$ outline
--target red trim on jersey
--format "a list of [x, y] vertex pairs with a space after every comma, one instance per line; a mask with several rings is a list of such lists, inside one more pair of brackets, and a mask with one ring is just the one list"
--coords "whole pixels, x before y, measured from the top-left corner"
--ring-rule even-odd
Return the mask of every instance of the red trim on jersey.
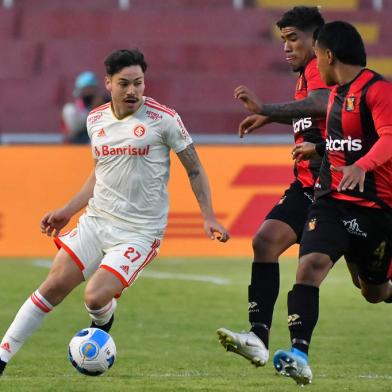
[[35, 293], [33, 293], [30, 298], [34, 304], [35, 305], [39, 308], [44, 312], [47, 313], [51, 311], [53, 309], [51, 309], [41, 301]]
[[[293, 120], [294, 140], [296, 144], [307, 142], [318, 143], [325, 140], [326, 132], [326, 126], [325, 119], [318, 119], [308, 115], [304, 115]], [[322, 80], [317, 66], [317, 62], [316, 58], [312, 58], [306, 65], [303, 71], [299, 75], [296, 84], [294, 97], [296, 101], [301, 100], [308, 97], [310, 91], [320, 89], [330, 89]], [[319, 172], [319, 167], [321, 162], [318, 158], [304, 161], [296, 162], [294, 168], [295, 177], [299, 180], [304, 187], [313, 187]]]
[[151, 104], [155, 105], [169, 111], [174, 115], [176, 114], [176, 112], [175, 110], [168, 107], [158, 102], [152, 98], [150, 97], [146, 97], [146, 101]]
[[391, 257], [389, 269], [387, 273], [387, 278], [392, 279], [392, 259]]
[[159, 111], [162, 111], [168, 114], [173, 117], [175, 117], [175, 114], [172, 114], [174, 113], [162, 107], [159, 107], [154, 105], [149, 102], [145, 102], [145, 105]]
[[109, 266], [105, 265], [100, 265], [100, 267], [98, 267], [106, 270], [114, 275], [120, 280], [124, 287], [128, 287], [128, 283], [127, 282], [121, 274], [114, 269]]
[[381, 206], [380, 206], [375, 202], [358, 197], [352, 196], [349, 195], [336, 192], [333, 192], [331, 195], [333, 198], [345, 201], [350, 201], [356, 204], [364, 207], [368, 207], [381, 209]]
[[313, 57], [306, 66], [304, 73], [307, 84], [307, 92], [314, 90], [321, 89], [331, 89], [331, 87], [328, 87], [324, 81], [322, 79], [319, 71], [317, 67], [317, 61], [316, 57]]
[[156, 239], [151, 246], [151, 249], [149, 253], [144, 261], [134, 273], [133, 273], [128, 282], [128, 286], [132, 284], [132, 283], [136, 278], [141, 270], [149, 263], [152, 261], [157, 254], [156, 248], [157, 249], [160, 245], [160, 241]]
[[108, 103], [102, 105], [90, 111], [89, 115], [98, 111], [104, 110], [105, 109], [109, 107], [111, 103], [112, 102], [108, 102]]
[[82, 272], [85, 268], [83, 264], [75, 253], [65, 244], [58, 238], [60, 237], [56, 237], [55, 236], [54, 241], [58, 249], [62, 248], [68, 253], [79, 268]]

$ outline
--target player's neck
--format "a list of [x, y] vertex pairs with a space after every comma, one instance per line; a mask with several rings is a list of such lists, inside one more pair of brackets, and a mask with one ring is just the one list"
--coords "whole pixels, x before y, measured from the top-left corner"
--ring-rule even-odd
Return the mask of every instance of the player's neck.
[[341, 86], [351, 83], [359, 74], [363, 69], [363, 67], [361, 66], [357, 66], [344, 64], [340, 64], [338, 68], [336, 70], [336, 80], [338, 85]]
[[139, 110], [139, 109], [142, 104], [141, 102], [134, 110], [121, 110], [121, 108], [117, 107], [112, 101], [111, 105], [111, 109], [114, 116], [119, 120], [121, 120], [127, 117], [132, 115]]

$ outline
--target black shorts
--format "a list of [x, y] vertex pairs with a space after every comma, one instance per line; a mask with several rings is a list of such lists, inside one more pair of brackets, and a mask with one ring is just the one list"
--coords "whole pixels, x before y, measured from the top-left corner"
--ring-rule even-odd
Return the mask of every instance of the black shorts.
[[314, 192], [313, 188], [308, 187], [304, 188], [300, 182], [296, 179], [284, 193], [279, 201], [267, 215], [265, 219], [275, 219], [286, 223], [293, 229], [297, 236], [297, 243], [299, 243], [302, 236], [305, 223], [307, 219], [309, 208], [313, 201]]
[[385, 283], [391, 276], [392, 238], [392, 214], [385, 210], [359, 206], [349, 202], [340, 201], [327, 196], [316, 201], [311, 207], [301, 242], [300, 251], [300, 257], [313, 252], [327, 254], [334, 263], [343, 255], [347, 261], [357, 265], [360, 278], [368, 283], [377, 284]]

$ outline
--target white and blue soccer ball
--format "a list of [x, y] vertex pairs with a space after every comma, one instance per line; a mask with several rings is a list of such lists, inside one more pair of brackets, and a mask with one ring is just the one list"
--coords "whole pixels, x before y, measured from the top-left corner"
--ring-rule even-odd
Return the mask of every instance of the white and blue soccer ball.
[[114, 341], [110, 335], [106, 332], [96, 328], [87, 328], [80, 331], [74, 335], [70, 342], [68, 350], [68, 356], [71, 363], [80, 373], [90, 376], [97, 376], [102, 374], [110, 368], [112, 367], [116, 357], [116, 347]]

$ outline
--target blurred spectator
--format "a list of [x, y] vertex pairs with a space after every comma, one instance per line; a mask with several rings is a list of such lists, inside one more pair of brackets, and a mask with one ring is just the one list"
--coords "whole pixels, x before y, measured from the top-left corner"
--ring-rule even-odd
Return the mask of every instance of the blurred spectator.
[[86, 127], [86, 120], [89, 112], [96, 107], [108, 102], [109, 98], [102, 93], [98, 85], [98, 81], [96, 75], [90, 71], [85, 71], [78, 75], [75, 81], [75, 87], [73, 92], [74, 102], [70, 102], [65, 104], [62, 111], [62, 124], [66, 142], [76, 144], [80, 144], [89, 143], [89, 139]]

